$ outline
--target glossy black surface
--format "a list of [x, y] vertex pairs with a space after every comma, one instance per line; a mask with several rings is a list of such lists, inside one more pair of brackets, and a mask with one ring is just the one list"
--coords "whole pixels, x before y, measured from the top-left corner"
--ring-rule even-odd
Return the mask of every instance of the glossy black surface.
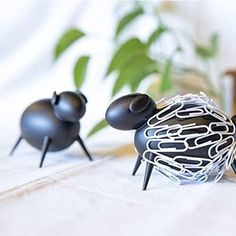
[[63, 150], [69, 147], [74, 141], [78, 141], [86, 154], [91, 161], [92, 159], [83, 142], [79, 135], [80, 127], [79, 121], [84, 115], [86, 111], [86, 106], [87, 100], [85, 96], [80, 92], [73, 92], [68, 91], [58, 94], [58, 95], [54, 92], [52, 99], [45, 99], [37, 101], [32, 104], [26, 108], [22, 115], [20, 123], [21, 130], [21, 134], [15, 145], [12, 150], [11, 154], [12, 154], [22, 139], [26, 140], [29, 144], [38, 149], [42, 151], [42, 157], [41, 161], [40, 166], [41, 167], [46, 154], [49, 151], [53, 152]]
[[[110, 104], [106, 112], [106, 119], [109, 125], [120, 130], [129, 130], [136, 129], [134, 140], [135, 147], [139, 155], [138, 156], [132, 174], [135, 175], [140, 165], [144, 153], [147, 149], [147, 144], [149, 140], [149, 146], [151, 150], [155, 150], [158, 145], [158, 136], [161, 136], [163, 131], [158, 132], [160, 127], [155, 128], [155, 124], [144, 136], [146, 130], [150, 127], [147, 123], [148, 119], [166, 107], [160, 109], [156, 109], [156, 104], [151, 98], [144, 94], [140, 94], [136, 93], [123, 96], [117, 99]], [[195, 124], [196, 128], [193, 128], [182, 131], [186, 133], [180, 133], [180, 137], [188, 134], [190, 136], [196, 132], [202, 132], [200, 127], [205, 126], [209, 127], [210, 123], [221, 122], [217, 118], [211, 115], [201, 116], [181, 119], [174, 116], [161, 122], [160, 125], [164, 127], [165, 125], [172, 126], [178, 124], [183, 127], [191, 124]], [[171, 149], [172, 148], [182, 150], [178, 152], [171, 152], [165, 153], [163, 150], [161, 153], [169, 157], [174, 157], [178, 155], [194, 157], [200, 157], [208, 159], [210, 158], [208, 152], [211, 145], [196, 145], [194, 135], [193, 138], [188, 139], [188, 145], [189, 147], [193, 146], [195, 148], [185, 150], [181, 143], [180, 143], [173, 138], [173, 143], [169, 139], [163, 148]], [[148, 162], [146, 164], [146, 169], [143, 186], [143, 190], [146, 190], [147, 186], [153, 167], [153, 165]], [[206, 143], [217, 140], [217, 131], [210, 137], [202, 138], [202, 142]], [[183, 106], [183, 110], [190, 108], [194, 108], [198, 104], [191, 103]], [[151, 162], [155, 158], [155, 154], [150, 151], [148, 158]], [[234, 160], [232, 167], [236, 174], [236, 161]], [[236, 116], [232, 116], [232, 121], [236, 124]], [[231, 135], [228, 134], [222, 134], [223, 139]], [[201, 165], [203, 166], [208, 163], [203, 161]], [[151, 142], [149, 137], [152, 137], [154, 134], [154, 138]], [[194, 164], [190, 159], [188, 164]], [[198, 169], [189, 169], [194, 172]], [[232, 136], [236, 139], [235, 134], [230, 136]], [[171, 113], [171, 110], [167, 111]], [[232, 130], [228, 131], [232, 133]], [[174, 108], [177, 104], [172, 107]]]
[[133, 94], [127, 95], [117, 99], [110, 104], [106, 112], [105, 118], [109, 125], [117, 129], [124, 130], [128, 130], [137, 129], [141, 127], [146, 122], [149, 117], [156, 113], [156, 107], [155, 103], [151, 98], [144, 94], [136, 93], [137, 94]]
[[65, 121], [72, 122], [76, 122], [83, 117], [86, 111], [86, 106], [87, 100], [85, 96], [80, 92], [78, 91], [77, 93], [73, 92], [63, 92], [59, 95], [58, 96], [55, 92], [53, 95], [52, 101], [53, 109], [55, 114], [60, 120]]
[[[208, 126], [211, 122], [217, 122], [218, 120], [213, 117], [202, 116], [202, 117], [183, 119], [179, 119], [175, 117], [172, 118], [162, 122], [161, 125], [173, 125], [178, 124], [183, 126], [189, 124], [204, 125]], [[148, 128], [148, 126], [146, 122], [143, 126], [135, 131], [134, 143], [137, 150], [141, 157], [146, 149], [147, 139], [144, 135], [144, 131]], [[181, 152], [181, 155], [188, 156], [201, 156], [206, 158], [210, 158], [208, 156], [208, 151], [209, 147], [203, 147], [201, 148], [188, 150], [184, 152]], [[151, 132], [147, 133], [147, 136], [152, 136], [154, 132], [158, 132], [158, 127], [157, 129], [153, 129]], [[154, 148], [157, 146], [157, 142], [152, 142], [151, 141], [150, 146]], [[168, 155], [173, 157], [177, 154], [175, 153], [169, 153], [168, 151]], [[188, 132], [191, 134], [194, 132], [190, 129]], [[178, 144], [175, 144], [175, 147], [178, 148]], [[169, 147], [168, 143], [165, 148]], [[167, 154], [164, 151], [163, 154]], [[162, 135], [161, 131], [159, 134]]]
[[75, 122], [71, 122], [65, 121], [58, 119], [53, 110], [53, 107], [50, 99], [45, 99], [36, 102], [32, 104], [25, 110], [23, 114], [20, 122], [21, 132], [22, 137], [30, 144], [36, 148], [41, 150], [43, 143], [44, 137], [48, 136], [52, 141], [48, 151], [59, 151], [64, 149], [70, 146], [76, 139], [79, 133], [80, 127], [79, 121]]

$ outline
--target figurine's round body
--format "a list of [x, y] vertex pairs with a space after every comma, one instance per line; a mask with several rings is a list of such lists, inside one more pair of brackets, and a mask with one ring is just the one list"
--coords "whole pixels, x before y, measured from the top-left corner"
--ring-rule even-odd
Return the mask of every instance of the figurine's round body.
[[22, 116], [20, 124], [22, 137], [29, 143], [33, 146], [38, 149], [42, 149], [43, 142], [45, 137], [48, 136], [52, 141], [47, 151], [59, 151], [65, 149], [71, 145], [76, 139], [79, 133], [80, 127], [79, 121], [77, 122], [69, 122], [60, 120], [55, 114], [52, 106], [51, 99], [44, 99], [36, 102], [27, 107]]
[[[227, 139], [228, 140], [222, 148], [218, 148], [218, 152], [226, 146], [230, 146], [234, 141], [236, 136], [234, 127], [233, 123], [223, 124], [222, 121], [213, 116], [208, 114], [197, 117], [181, 119], [175, 116], [167, 120], [163, 120], [157, 125], [150, 126], [147, 121], [141, 128], [135, 131], [135, 136], [134, 141], [136, 149], [141, 156], [147, 149], [148, 141], [149, 143], [150, 149], [153, 149], [160, 153], [165, 154], [171, 157], [175, 157], [177, 155], [189, 156], [206, 158], [210, 158], [208, 152], [210, 147], [215, 143], [219, 141]], [[160, 144], [160, 140], [162, 143], [163, 149], [161, 148], [157, 151], [157, 145]], [[198, 145], [194, 143], [198, 137]], [[162, 150], [164, 149], [165, 148], [166, 152]], [[158, 110], [159, 113], [162, 110]], [[153, 120], [156, 118], [154, 116]], [[212, 130], [209, 129], [210, 126]], [[194, 108], [194, 105], [191, 107]], [[185, 107], [182, 108], [185, 110]], [[164, 142], [162, 140], [166, 140]], [[214, 154], [210, 155], [213, 156]]]
[[[230, 118], [220, 111], [214, 106], [203, 101], [198, 97], [193, 101], [180, 97], [160, 109], [140, 128], [135, 132], [135, 146], [139, 154], [147, 160], [152, 162], [158, 171], [167, 176], [173, 181], [177, 183], [181, 183], [193, 181], [200, 182], [206, 181], [210, 176], [217, 180], [222, 176], [227, 166], [231, 165], [231, 151], [235, 142], [235, 126]], [[154, 158], [148, 160], [151, 152]]]
[[21, 133], [10, 154], [11, 156], [23, 138], [25, 140], [34, 147], [42, 151], [41, 161], [39, 167], [42, 167], [46, 153], [49, 151], [54, 152], [63, 150], [69, 147], [74, 141], [78, 141], [90, 161], [92, 161], [92, 158], [79, 134], [80, 128], [79, 120], [83, 117], [86, 111], [87, 98], [79, 91], [76, 92], [66, 91], [59, 94], [53, 93], [52, 99], [45, 99], [37, 101], [27, 107], [22, 116], [20, 121]]
[[151, 98], [144, 94], [135, 93], [121, 97], [112, 102], [108, 108], [106, 114], [106, 121], [113, 127], [122, 130], [136, 130], [134, 140], [136, 150], [139, 154], [132, 174], [135, 175], [141, 163], [141, 160], [145, 160], [146, 166], [143, 189], [146, 189], [153, 167], [160, 173], [166, 176], [174, 182], [180, 184], [190, 182], [203, 182], [213, 178], [216, 182], [222, 177], [226, 169], [231, 166], [236, 174], [236, 161], [233, 159], [236, 151], [236, 131], [235, 124], [236, 116], [230, 118], [223, 112], [219, 108], [214, 102], [203, 93], [197, 94], [188, 94], [181, 96], [177, 96], [168, 100], [161, 100], [155, 104]]

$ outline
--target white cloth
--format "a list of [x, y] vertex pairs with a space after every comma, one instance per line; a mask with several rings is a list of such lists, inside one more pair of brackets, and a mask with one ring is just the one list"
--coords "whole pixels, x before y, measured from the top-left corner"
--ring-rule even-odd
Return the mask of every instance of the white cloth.
[[[144, 169], [143, 164], [135, 177], [130, 174], [134, 164], [135, 158], [104, 158], [96, 158], [95, 162], [80, 162], [62, 172], [48, 175], [47, 178], [40, 178], [11, 191], [0, 194], [0, 232], [2, 236], [35, 236], [42, 235], [46, 236], [57, 235], [112, 235], [116, 236], [125, 235], [148, 235], [152, 236], [161, 235], [167, 236], [177, 235], [196, 236], [203, 235], [226, 236], [234, 235], [236, 211], [236, 203], [235, 199], [236, 191], [236, 179], [229, 173], [226, 178], [216, 184], [212, 182], [195, 185], [176, 186], [160, 175], [154, 172], [151, 178], [147, 191], [141, 191]], [[31, 173], [30, 167], [25, 171]]]

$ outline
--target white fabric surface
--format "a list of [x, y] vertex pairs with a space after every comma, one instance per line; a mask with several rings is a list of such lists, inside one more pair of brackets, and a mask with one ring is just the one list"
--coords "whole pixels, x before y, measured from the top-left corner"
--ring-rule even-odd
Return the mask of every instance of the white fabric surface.
[[130, 174], [135, 158], [107, 158], [96, 158], [96, 162], [83, 165], [79, 164], [64, 171], [38, 180], [11, 191], [0, 194], [0, 232], [2, 236], [22, 235], [26, 236], [73, 235], [151, 235], [190, 235], [197, 236], [202, 235], [227, 236], [234, 235], [236, 211], [236, 203], [235, 199], [236, 191], [236, 179], [229, 173], [227, 177], [218, 183], [208, 183], [195, 185], [177, 186], [171, 183], [165, 178], [154, 172], [147, 191], [142, 192], [141, 188], [144, 171], [144, 165], [140, 169], [137, 175], [133, 178]]

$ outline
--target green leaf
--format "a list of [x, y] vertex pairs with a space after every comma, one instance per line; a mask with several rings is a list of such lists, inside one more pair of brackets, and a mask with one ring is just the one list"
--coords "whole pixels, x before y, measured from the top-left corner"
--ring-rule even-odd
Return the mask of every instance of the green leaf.
[[217, 54], [219, 45], [219, 35], [215, 33], [211, 36], [210, 40], [211, 44], [211, 56], [213, 57]]
[[127, 66], [119, 73], [115, 83], [113, 87], [112, 94], [112, 96], [115, 96], [125, 85], [129, 85], [132, 81], [136, 80], [140, 82], [142, 82], [141, 81], [147, 70], [150, 70], [150, 68], [155, 68], [157, 71], [157, 66], [155, 61], [146, 55], [141, 55], [143, 56], [135, 59], [131, 64]]
[[159, 39], [162, 34], [163, 33], [168, 30], [167, 29], [167, 28], [161, 25], [150, 35], [149, 39], [148, 37], [147, 45], [150, 46]]
[[138, 7], [136, 8], [132, 11], [126, 15], [122, 18], [120, 20], [117, 26], [115, 34], [115, 38], [117, 38], [120, 34], [126, 27], [128, 25], [135, 19], [142, 14], [143, 14], [144, 11], [142, 7]]
[[77, 61], [74, 67], [74, 83], [77, 89], [79, 89], [82, 85], [85, 79], [86, 75], [87, 66], [90, 58], [89, 56], [81, 56]]
[[143, 72], [142, 72], [138, 75], [137, 75], [135, 79], [131, 81], [130, 86], [131, 92], [136, 92], [138, 88], [143, 80], [144, 79], [148, 76], [155, 73], [158, 73], [158, 70], [156, 66], [155, 67], [149, 66], [151, 67], [146, 67]]
[[111, 73], [116, 70], [119, 70], [126, 64], [127, 60], [130, 60], [130, 58], [137, 54], [146, 52], [147, 50], [147, 48], [145, 44], [141, 42], [138, 38], [131, 38], [120, 46], [117, 50], [113, 56], [109, 66], [107, 70], [106, 75], [107, 76]]
[[208, 48], [201, 46], [197, 46], [196, 49], [196, 53], [201, 57], [204, 59], [205, 59], [209, 58], [211, 53]]
[[55, 48], [54, 51], [54, 56], [55, 60], [59, 58], [65, 50], [69, 47], [76, 41], [85, 35], [86, 34], [78, 29], [74, 28], [70, 28], [63, 34], [57, 43]]
[[212, 36], [211, 36], [209, 41], [209, 45], [208, 47], [200, 46], [197, 45], [195, 49], [198, 56], [199, 56], [204, 59], [207, 59], [215, 57], [218, 51], [219, 43], [219, 38], [218, 34], [212, 34]]
[[87, 139], [88, 138], [92, 136], [96, 133], [100, 131], [106, 127], [108, 126], [108, 125], [105, 119], [104, 119], [100, 121], [91, 129], [87, 135]]
[[164, 67], [162, 73], [160, 89], [161, 92], [165, 92], [171, 89], [171, 72], [172, 64], [171, 60], [167, 60], [164, 65]]

